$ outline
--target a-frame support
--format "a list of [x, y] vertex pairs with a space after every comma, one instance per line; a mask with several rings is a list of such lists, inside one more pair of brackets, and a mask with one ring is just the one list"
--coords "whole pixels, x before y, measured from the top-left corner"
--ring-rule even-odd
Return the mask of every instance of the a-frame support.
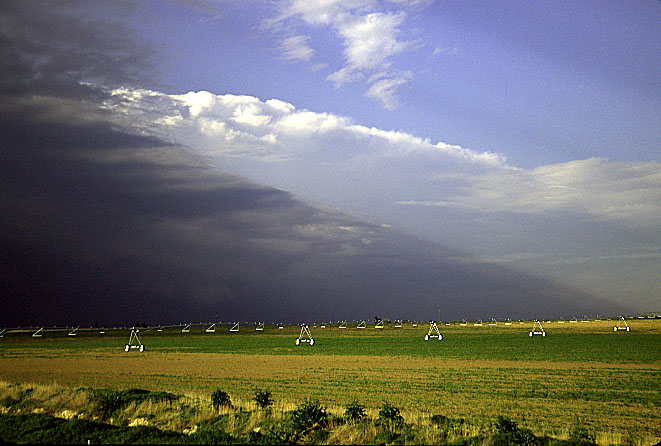
[[340, 323], [338, 328], [341, 329], [345, 329], [347, 328], [346, 321], [344, 321]]
[[395, 323], [394, 328], [402, 328], [402, 322], [401, 320], [397, 320]]
[[79, 327], [74, 327], [76, 328], [72, 328], [74, 329], [68, 333], [68, 336], [72, 336], [72, 337], [77, 335], [77, 330], [78, 332]]
[[232, 332], [239, 332], [240, 328], [239, 327], [239, 322], [236, 322], [230, 329], [229, 331]]
[[44, 327], [40, 327], [37, 331], [32, 334], [32, 336], [33, 338], [42, 337], [44, 331]]
[[213, 323], [204, 331], [207, 333], [214, 333], [216, 331], [215, 326], [217, 324]]
[[437, 338], [439, 341], [443, 339], [441, 334], [436, 323], [437, 322], [432, 321], [431, 323], [430, 321], [430, 326], [427, 335], [425, 335], [425, 341], [429, 340], [431, 338]]
[[261, 322], [256, 326], [255, 331], [264, 331], [265, 322]]
[[6, 328], [2, 328], [4, 329], [0, 330], [0, 338], [3, 338], [4, 336], [4, 334], [6, 330]]
[[301, 324], [301, 331], [298, 338], [296, 339], [295, 343], [296, 345], [300, 345], [302, 343], [308, 343], [312, 346], [315, 342], [309, 330], [309, 326], [305, 324]]
[[627, 323], [624, 317], [622, 315], [619, 320], [617, 325], [613, 327], [614, 331], [616, 332], [620, 331], [620, 330], [629, 332], [630, 328]]
[[530, 338], [534, 335], [540, 335], [544, 337], [546, 336], [546, 333], [539, 320], [535, 319], [532, 329], [529, 333]]
[[383, 320], [378, 320], [375, 324], [375, 329], [382, 329], [384, 328], [384, 324]]
[[189, 333], [191, 329], [191, 324], [187, 324], [181, 331], [183, 333]]
[[137, 349], [141, 352], [145, 350], [144, 346], [139, 338], [138, 333], [140, 331], [132, 327], [129, 342], [130, 343], [126, 344], [124, 349], [127, 353], [132, 349]]
[[359, 329], [365, 329], [366, 327], [366, 323], [365, 321], [361, 321], [357, 326], [356, 328]]

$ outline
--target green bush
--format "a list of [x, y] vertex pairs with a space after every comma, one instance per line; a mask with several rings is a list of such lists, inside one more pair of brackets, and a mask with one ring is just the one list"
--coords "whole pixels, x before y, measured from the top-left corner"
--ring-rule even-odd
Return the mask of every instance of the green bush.
[[496, 433], [490, 437], [489, 446], [505, 446], [509, 445], [532, 446], [538, 443], [537, 439], [531, 430], [519, 428], [516, 422], [506, 417], [498, 416], [494, 426]]
[[345, 408], [344, 419], [350, 422], [358, 422], [362, 420], [366, 416], [365, 407], [356, 400], [348, 404]]
[[267, 390], [263, 391], [259, 390], [255, 392], [254, 399], [257, 403], [260, 408], [265, 409], [273, 405], [274, 401], [271, 392]]
[[230, 407], [232, 406], [230, 398], [228, 393], [222, 390], [218, 389], [212, 393], [211, 398], [212, 407], [217, 410], [221, 407]]
[[301, 405], [294, 410], [292, 416], [292, 422], [295, 429], [299, 431], [304, 431], [316, 425], [324, 426], [328, 418], [328, 415], [325, 407], [320, 404], [318, 400], [308, 399]]
[[379, 411], [379, 416], [377, 420], [379, 423], [390, 422], [397, 424], [403, 423], [403, 419], [398, 408], [392, 405], [388, 402], [384, 402], [384, 403]]
[[518, 427], [516, 422], [506, 417], [498, 416], [494, 426], [497, 432], [502, 433], [512, 433], [517, 431]]

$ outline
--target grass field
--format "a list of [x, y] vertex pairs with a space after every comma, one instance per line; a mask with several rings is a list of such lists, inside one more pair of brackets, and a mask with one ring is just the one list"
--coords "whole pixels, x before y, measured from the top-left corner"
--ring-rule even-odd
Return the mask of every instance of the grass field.
[[62, 386], [119, 389], [138, 388], [182, 394], [208, 395], [217, 388], [228, 392], [233, 400], [249, 402], [256, 389], [269, 389], [281, 407], [293, 407], [310, 396], [331, 407], [341, 407], [356, 399], [373, 412], [386, 401], [400, 408], [405, 419], [418, 420], [436, 414], [469, 420], [477, 425], [489, 425], [498, 415], [507, 416], [537, 434], [561, 437], [578, 423], [596, 433], [599, 444], [653, 444], [661, 440], [661, 320], [631, 320], [631, 332], [613, 332], [616, 321], [545, 323], [548, 336], [527, 336], [533, 323], [476, 327], [472, 324], [439, 326], [444, 340], [423, 340], [429, 326], [405, 324], [401, 329], [388, 324], [384, 330], [364, 329], [310, 326], [316, 345], [294, 345], [301, 328], [267, 326], [263, 332], [244, 327], [237, 333], [230, 333], [226, 326], [205, 334], [204, 327], [194, 327], [191, 333], [183, 333], [177, 328], [139, 332], [147, 351], [122, 351], [129, 338], [129, 330], [110, 330], [103, 334], [82, 331], [74, 338], [64, 332], [46, 333], [40, 338], [31, 338], [29, 334], [7, 334], [0, 342], [0, 379], [9, 382], [50, 384], [55, 382]]

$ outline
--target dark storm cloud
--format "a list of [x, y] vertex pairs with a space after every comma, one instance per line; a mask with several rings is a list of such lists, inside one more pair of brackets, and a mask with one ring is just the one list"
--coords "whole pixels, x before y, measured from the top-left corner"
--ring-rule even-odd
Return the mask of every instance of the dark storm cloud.
[[[260, 186], [212, 170], [179, 147], [116, 129], [82, 105], [78, 115], [86, 119], [73, 120], [75, 105], [65, 100], [41, 99], [4, 104], [0, 118], [2, 129], [3, 199], [0, 209], [2, 260], [2, 299], [5, 307], [0, 325], [123, 323], [141, 322], [168, 323], [220, 320], [298, 321], [381, 317], [426, 319], [436, 317], [439, 308], [447, 318], [478, 317], [525, 317], [609, 311], [590, 298], [494, 265], [476, 263], [455, 253], [336, 212], [309, 207], [282, 191]], [[54, 110], [69, 110], [63, 119]]]
[[102, 1], [83, 1], [51, 2], [20, 0], [11, 0], [0, 3], [0, 56], [3, 62], [0, 68], [0, 90], [5, 94], [22, 95], [31, 94], [52, 95], [64, 97], [79, 97], [97, 94], [100, 92], [80, 84], [81, 81], [113, 85], [135, 83], [143, 79], [146, 71], [154, 67], [155, 53], [128, 28], [119, 24], [118, 15], [130, 13], [131, 4], [126, 2], [110, 5]]
[[[381, 317], [430, 319], [442, 311], [445, 317], [524, 317], [616, 311], [588, 297], [497, 266], [473, 261], [459, 254], [334, 211], [315, 209], [296, 200], [287, 193], [215, 171], [185, 149], [119, 126], [109, 111], [98, 106], [104, 90], [79, 83], [92, 80], [108, 85], [137, 81], [152, 51], [133, 40], [130, 31], [103, 17], [104, 3], [65, 2], [44, 12], [44, 3], [19, 1], [0, 3], [0, 84], [2, 100], [0, 104], [0, 268], [1, 326], [48, 324], [128, 324], [141, 321], [157, 324], [219, 320], [305, 321]], [[95, 19], [82, 19], [78, 9], [97, 9]]]

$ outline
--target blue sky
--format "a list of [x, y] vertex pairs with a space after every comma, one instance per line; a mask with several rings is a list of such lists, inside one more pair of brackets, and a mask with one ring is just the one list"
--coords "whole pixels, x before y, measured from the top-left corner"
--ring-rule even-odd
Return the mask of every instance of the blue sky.
[[[328, 1], [313, 9], [314, 2], [290, 5], [286, 2], [223, 2], [200, 9], [154, 4], [143, 25], [148, 38], [163, 46], [166, 56], [158, 79], [172, 92], [198, 90], [249, 95], [263, 99], [280, 98], [300, 108], [346, 116], [363, 125], [404, 132], [481, 151], [501, 152], [514, 165], [525, 168], [600, 155], [615, 160], [654, 160], [658, 158], [659, 101], [658, 4], [650, 1], [631, 6], [620, 2], [356, 2], [355, 8], [340, 8]], [[371, 14], [386, 23], [369, 30], [381, 42], [358, 51], [358, 43], [342, 35], [346, 22], [364, 20]], [[378, 74], [401, 83], [379, 96], [370, 96], [370, 77]], [[356, 81], [338, 85], [330, 76], [353, 64]], [[376, 54], [383, 59], [374, 65], [368, 63]], [[326, 17], [329, 12], [350, 18]], [[382, 42], [388, 35], [392, 47]], [[356, 60], [348, 60], [354, 49]]]
[[[309, 255], [310, 266], [297, 280], [324, 264], [332, 272], [323, 249], [332, 233], [340, 253], [358, 252], [371, 263], [385, 254], [375, 241], [397, 237], [373, 235], [391, 229], [414, 245], [411, 236], [451, 251], [438, 252], [460, 265], [473, 265], [481, 271], [508, 269], [637, 311], [657, 311], [661, 301], [661, 67], [658, 49], [661, 42], [661, 4], [657, 1], [624, 2], [367, 0], [239, 0], [170, 2], [63, 2], [45, 13], [42, 2], [8, 2], [0, 11], [6, 67], [0, 72], [6, 109], [48, 120], [72, 134], [70, 126], [94, 123], [101, 134], [124, 132], [135, 152], [121, 151], [102, 157], [93, 149], [85, 154], [102, 165], [122, 159], [130, 166], [148, 159], [150, 178], [160, 176], [162, 150], [190, 167], [186, 177], [203, 165], [220, 175], [235, 175], [256, 186], [276, 188], [323, 213], [296, 235], [278, 232], [278, 248], [288, 239], [287, 256]], [[207, 234], [213, 240], [225, 239], [187, 213], [191, 209], [178, 202], [171, 205], [188, 220], [175, 223], [158, 214], [172, 244]], [[297, 208], [284, 199], [268, 218], [257, 212], [266, 221], [288, 214], [286, 226], [296, 219], [283, 210]], [[260, 225], [252, 236], [270, 254], [274, 243]], [[325, 238], [311, 252], [298, 251], [301, 236]], [[345, 214], [360, 230], [335, 218], [324, 226], [329, 211]], [[201, 294], [213, 294], [216, 285], [197, 286]], [[245, 231], [233, 226], [236, 247]], [[227, 296], [239, 294], [230, 285], [221, 286]], [[195, 190], [205, 187], [201, 181], [189, 179]], [[167, 148], [144, 151], [147, 143]], [[340, 235], [355, 237], [342, 245]], [[30, 115], [32, 108], [51, 111]], [[375, 258], [361, 251], [369, 246]]]

